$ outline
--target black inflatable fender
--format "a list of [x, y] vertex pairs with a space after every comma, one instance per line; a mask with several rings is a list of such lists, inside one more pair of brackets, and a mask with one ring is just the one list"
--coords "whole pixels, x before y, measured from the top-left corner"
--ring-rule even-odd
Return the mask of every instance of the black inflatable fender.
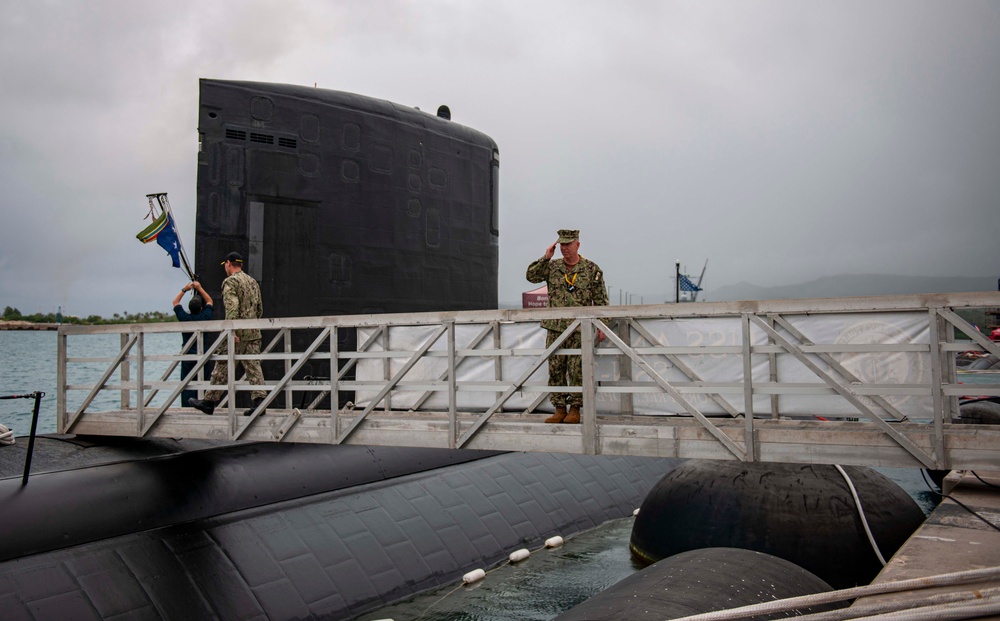
[[[629, 548], [635, 558], [647, 563], [694, 549], [721, 547], [743, 548], [778, 556], [812, 572], [837, 589], [869, 583], [883, 567], [869, 542], [846, 480], [834, 466], [690, 460], [664, 476], [645, 498], [633, 527]], [[925, 515], [913, 499], [890, 479], [868, 468], [844, 467], [857, 491], [869, 525], [883, 557], [888, 559], [922, 523]]]
[[[682, 553], [660, 561], [626, 578], [555, 618], [555, 621], [618, 621], [622, 619], [671, 619], [768, 601], [832, 591], [831, 587], [817, 576], [794, 564], [774, 556], [748, 550], [732, 548], [707, 548]], [[847, 604], [838, 604], [799, 609], [798, 615], [834, 610]]]

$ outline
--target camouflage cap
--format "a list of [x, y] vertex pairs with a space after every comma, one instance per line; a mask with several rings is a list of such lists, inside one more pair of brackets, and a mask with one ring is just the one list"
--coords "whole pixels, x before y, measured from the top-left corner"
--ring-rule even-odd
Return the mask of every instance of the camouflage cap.
[[558, 243], [562, 244], [566, 243], [570, 243], [579, 240], [579, 230], [562, 229], [558, 231]]

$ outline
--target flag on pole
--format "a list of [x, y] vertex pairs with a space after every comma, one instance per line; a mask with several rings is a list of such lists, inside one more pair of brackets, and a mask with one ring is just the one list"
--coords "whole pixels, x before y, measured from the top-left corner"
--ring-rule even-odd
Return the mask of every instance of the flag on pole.
[[143, 243], [148, 243], [155, 240], [170, 256], [172, 261], [173, 267], [180, 268], [181, 264], [180, 259], [180, 246], [172, 215], [164, 211], [152, 223], [142, 231], [135, 236]]
[[683, 291], [696, 292], [702, 290], [702, 288], [693, 283], [688, 276], [681, 274], [679, 275], [680, 281], [680, 290]]

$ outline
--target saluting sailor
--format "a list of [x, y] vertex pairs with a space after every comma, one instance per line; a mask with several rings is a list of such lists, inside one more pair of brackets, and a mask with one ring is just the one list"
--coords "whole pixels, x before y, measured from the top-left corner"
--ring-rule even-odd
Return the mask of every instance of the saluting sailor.
[[[606, 306], [609, 302], [602, 270], [597, 264], [579, 255], [579, 230], [558, 230], [558, 240], [547, 248], [543, 257], [531, 263], [527, 268], [526, 277], [530, 283], [546, 282], [548, 289], [548, 307]], [[580, 355], [568, 356], [550, 356], [548, 363], [549, 373], [548, 386], [582, 386], [582, 363]], [[551, 393], [550, 400], [555, 407], [555, 413], [544, 421], [547, 423], [576, 424], [580, 422], [581, 393]], [[546, 347], [550, 346], [571, 323], [571, 319], [548, 319], [541, 322], [541, 327], [546, 329]], [[581, 333], [578, 329], [563, 342], [561, 347], [569, 349], [581, 348]], [[562, 255], [561, 259], [552, 260], [557, 244]], [[599, 341], [604, 339], [603, 333], [598, 332]]]

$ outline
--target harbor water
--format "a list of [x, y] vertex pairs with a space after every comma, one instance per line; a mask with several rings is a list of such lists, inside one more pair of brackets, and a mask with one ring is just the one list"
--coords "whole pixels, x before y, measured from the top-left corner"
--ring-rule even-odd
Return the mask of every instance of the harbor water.
[[[627, 547], [633, 518], [624, 518], [576, 535], [557, 548], [532, 550], [528, 560], [487, 569], [486, 578], [470, 586], [462, 586], [462, 576], [456, 576], [453, 583], [431, 592], [359, 617], [363, 621], [379, 619], [419, 619], [423, 621], [489, 621], [550, 619], [639, 570], [630, 557]], [[55, 433], [56, 346], [57, 333], [49, 331], [0, 331], [0, 395], [22, 394], [40, 391], [46, 393], [41, 403], [38, 433]], [[936, 506], [939, 496], [930, 489], [919, 469], [879, 469], [878, 471], [892, 479], [911, 495], [926, 514]], [[0, 400], [0, 422], [13, 430], [18, 439], [29, 434], [33, 399]], [[70, 357], [114, 357], [121, 346], [117, 336], [101, 335], [70, 340]], [[164, 353], [177, 352], [181, 338], [176, 334], [148, 335], [145, 345], [147, 352]], [[103, 362], [75, 366], [68, 383], [96, 382], [107, 366]], [[97, 408], [115, 408], [117, 397], [115, 393], [95, 402]], [[146, 366], [146, 374], [159, 376], [166, 368], [166, 363], [151, 363]], [[85, 390], [69, 396], [70, 409], [86, 397]], [[959, 381], [975, 383], [975, 377], [965, 373]]]
[[[37, 434], [56, 433], [57, 335], [56, 331], [12, 331], [0, 330], [0, 396], [18, 395], [39, 392], [46, 393], [41, 400]], [[68, 356], [72, 358], [113, 358], [120, 350], [120, 338], [116, 335], [102, 335], [69, 338]], [[0, 400], [0, 423], [13, 430], [15, 437], [29, 435], [34, 404], [32, 399]], [[95, 384], [109, 365], [105, 362], [70, 364], [68, 384]], [[182, 344], [179, 334], [150, 334], [145, 337], [144, 347], [147, 353], [169, 354], [178, 352]], [[94, 409], [111, 409], [117, 407], [120, 401], [119, 393], [104, 390], [93, 402]], [[73, 412], [87, 397], [87, 391], [71, 391], [68, 396], [67, 409]], [[145, 367], [147, 377], [159, 377], [170, 365], [166, 362], [148, 362]], [[161, 394], [154, 398], [152, 405], [159, 405], [166, 396]], [[174, 373], [174, 378], [179, 379], [180, 373], [178, 368]]]

